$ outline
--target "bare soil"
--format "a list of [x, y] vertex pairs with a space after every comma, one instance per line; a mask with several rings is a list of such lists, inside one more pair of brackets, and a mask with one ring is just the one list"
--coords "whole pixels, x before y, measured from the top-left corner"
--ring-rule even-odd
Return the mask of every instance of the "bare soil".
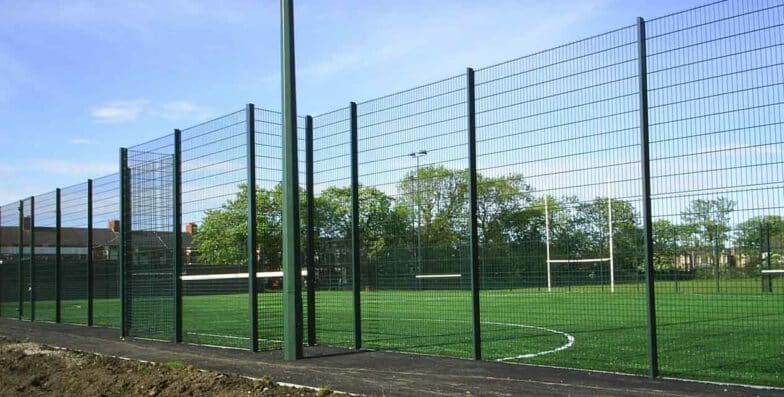
[[200, 370], [179, 362], [161, 363], [149, 363], [52, 348], [31, 342], [20, 342], [0, 338], [0, 396], [150, 396], [322, 396], [331, 395], [331, 391], [294, 388], [281, 386], [266, 378], [255, 380], [240, 376]]

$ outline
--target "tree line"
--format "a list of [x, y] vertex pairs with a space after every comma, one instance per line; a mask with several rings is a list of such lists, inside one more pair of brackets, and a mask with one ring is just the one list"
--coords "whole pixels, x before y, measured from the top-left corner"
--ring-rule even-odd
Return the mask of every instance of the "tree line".
[[[496, 177], [478, 175], [477, 217], [483, 266], [503, 274], [522, 274], [528, 271], [543, 271], [547, 237], [545, 214], [549, 215], [549, 250], [552, 259], [580, 259], [603, 258], [609, 255], [610, 231], [613, 237], [614, 259], [617, 272], [638, 272], [642, 269], [643, 233], [639, 211], [630, 201], [605, 197], [582, 201], [575, 196], [535, 196], [533, 187], [520, 175]], [[378, 271], [445, 271], [464, 266], [469, 238], [468, 180], [466, 171], [437, 166], [427, 166], [405, 174], [397, 184], [394, 195], [372, 186], [361, 185], [359, 189], [360, 213], [360, 238], [362, 259]], [[732, 239], [740, 254], [745, 255], [752, 266], [760, 266], [759, 251], [763, 246], [761, 229], [766, 226], [771, 237], [780, 247], [784, 230], [784, 220], [778, 216], [752, 217], [733, 229], [730, 219], [737, 203], [725, 198], [693, 200], [680, 214], [680, 222], [660, 219], [653, 223], [655, 261], [658, 268], [673, 267], [684, 254], [706, 256], [716, 263]], [[245, 262], [247, 231], [246, 218], [248, 186], [240, 186], [238, 193], [220, 208], [207, 211], [193, 238], [200, 264], [236, 264]], [[324, 266], [348, 266], [351, 249], [351, 187], [330, 186], [314, 196], [314, 209], [317, 262]], [[271, 189], [257, 188], [258, 254], [262, 269], [279, 269], [281, 261], [282, 188], [278, 185]], [[305, 200], [302, 191], [300, 209], [304, 242]], [[608, 198], [612, 209], [612, 232], [608, 226]]]

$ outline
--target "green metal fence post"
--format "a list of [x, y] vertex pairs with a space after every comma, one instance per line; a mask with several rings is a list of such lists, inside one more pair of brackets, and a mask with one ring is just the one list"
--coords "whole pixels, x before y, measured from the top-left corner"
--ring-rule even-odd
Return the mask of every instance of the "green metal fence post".
[[639, 80], [640, 122], [641, 146], [642, 196], [642, 212], [644, 232], [645, 254], [646, 292], [647, 315], [649, 376], [653, 379], [659, 375], [658, 361], [655, 297], [655, 279], [653, 255], [653, 241], [650, 174], [649, 132], [647, 74], [647, 59], [645, 25], [643, 18], [637, 18], [638, 42]]
[[127, 276], [127, 235], [129, 231], [129, 200], [129, 188], [128, 184], [129, 180], [127, 164], [128, 163], [127, 148], [120, 148], [120, 173], [119, 177], [120, 181], [120, 231], [118, 260], [120, 270], [119, 274], [120, 282], [121, 337], [128, 337]]
[[358, 177], [359, 173], [358, 166], [358, 136], [357, 113], [357, 104], [351, 101], [350, 107], [351, 159], [351, 194], [352, 248], [352, 284], [354, 316], [354, 335], [355, 339], [354, 346], [356, 350], [362, 349], [361, 304], [360, 284], [361, 278], [361, 269], [360, 264], [361, 258], [360, 251], [361, 247], [360, 238], [360, 231], [359, 184]]
[[482, 360], [481, 342], [480, 299], [479, 292], [480, 285], [479, 262], [478, 211], [477, 194], [476, 133], [475, 95], [474, 72], [473, 68], [467, 68], [466, 79], [467, 125], [468, 135], [469, 181], [470, 233], [470, 251], [471, 275], [473, 342], [474, 360]]
[[17, 264], [18, 286], [18, 318], [20, 321], [23, 317], [24, 287], [23, 266], [22, 260], [24, 255], [24, 201], [20, 199], [18, 210], [18, 251], [17, 253], [18, 257]]
[[174, 244], [173, 255], [174, 289], [174, 319], [175, 325], [174, 330], [173, 341], [179, 344], [183, 339], [183, 319], [182, 282], [181, 277], [183, 264], [182, 259], [183, 250], [182, 243], [182, 222], [181, 157], [181, 131], [175, 128], [174, 133], [173, 179], [173, 222]]
[[247, 242], [248, 280], [249, 336], [249, 349], [252, 351], [258, 351], [258, 295], [256, 274], [258, 270], [257, 239], [257, 222], [256, 213], [257, 209], [256, 184], [256, 177], [255, 130], [255, 106], [249, 103], [246, 108], [246, 115], [247, 133], [246, 142], [247, 158], [246, 162], [247, 174], [247, 220], [248, 238]]
[[283, 159], [283, 236], [282, 247], [283, 251], [284, 335], [284, 356], [286, 360], [295, 360], [302, 357], [302, 306], [301, 283], [300, 232], [299, 196], [297, 149], [297, 121], [295, 61], [294, 18], [293, 0], [281, 0], [282, 91]]
[[315, 291], [315, 253], [314, 194], [313, 187], [314, 183], [313, 178], [313, 118], [309, 114], [306, 118], [305, 140], [306, 170], [306, 226], [305, 257], [307, 273], [307, 343], [310, 347], [316, 344], [316, 322]]
[[93, 232], [93, 180], [88, 178], [87, 185], [87, 258], [86, 256], [87, 264], [87, 326], [93, 326], [94, 322], [94, 273], [93, 250], [94, 239]]
[[61, 191], [58, 187], [55, 192], [55, 205], [56, 209], [55, 222], [55, 289], [55, 322], [60, 324], [61, 320], [62, 281], [62, 269], [61, 246], [62, 241], [61, 216]]
[[35, 199], [32, 195], [29, 199], [30, 201], [30, 237], [29, 242], [30, 246], [29, 251], [29, 265], [30, 303], [30, 321], [35, 321], [36, 286], [35, 285], [35, 243], [36, 245], [35, 236]]

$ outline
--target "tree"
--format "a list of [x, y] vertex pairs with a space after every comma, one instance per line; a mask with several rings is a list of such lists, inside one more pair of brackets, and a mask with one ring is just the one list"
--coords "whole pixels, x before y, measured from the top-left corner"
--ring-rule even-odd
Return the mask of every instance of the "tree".
[[737, 204], [733, 201], [722, 197], [715, 199], [699, 199], [692, 201], [686, 209], [682, 212], [681, 217], [686, 224], [686, 228], [691, 235], [691, 247], [693, 251], [708, 253], [717, 269], [720, 252], [725, 246], [730, 228], [730, 215]]
[[776, 215], [766, 215], [753, 217], [738, 225], [738, 230], [735, 245], [739, 253], [748, 261], [748, 265], [754, 268], [758, 268], [767, 264], [763, 259], [763, 252], [770, 251], [772, 258], [772, 265], [775, 257], [777, 261], [784, 254], [782, 244], [784, 241], [784, 218]]
[[676, 267], [678, 259], [683, 251], [683, 247], [687, 247], [688, 245], [691, 227], [673, 223], [666, 219], [660, 219], [653, 222], [653, 236], [654, 266], [658, 269], [671, 269]]
[[533, 199], [532, 188], [523, 179], [521, 175], [513, 175], [506, 177], [485, 177], [477, 174], [477, 217], [480, 239], [485, 244], [492, 244], [509, 243], [518, 240], [526, 240], [531, 238], [531, 226], [535, 223], [534, 218], [541, 215], [541, 212], [532, 210]]
[[[218, 264], [223, 265], [247, 263], [247, 205], [248, 187], [243, 184], [238, 187], [238, 193], [219, 208], [207, 211], [197, 232], [192, 238], [198, 253], [198, 261], [202, 264]], [[271, 189], [256, 188], [257, 213], [257, 248], [260, 268], [266, 270], [277, 270], [281, 268], [282, 198], [282, 188], [280, 184]], [[300, 212], [304, 213], [304, 200], [301, 192], [300, 203]], [[304, 224], [300, 230], [304, 233]], [[304, 223], [304, 217], [300, 218]]]
[[[405, 208], [404, 212], [411, 215], [411, 223], [420, 229], [423, 246], [455, 246], [466, 241], [468, 235], [467, 230], [467, 202], [467, 172], [449, 169], [443, 166], [426, 166], [420, 168], [416, 171], [406, 174], [399, 184], [400, 197], [397, 201], [397, 205]], [[417, 225], [418, 218], [421, 218], [421, 224]]]
[[[363, 255], [371, 258], [376, 256], [391, 246], [398, 245], [406, 241], [408, 225], [407, 220], [409, 216], [404, 209], [395, 206], [392, 198], [376, 188], [360, 186], [360, 240]], [[351, 216], [351, 187], [329, 187], [315, 198], [315, 213], [317, 238], [331, 245], [335, 248], [339, 247], [346, 252], [350, 252], [352, 223]]]
[[[359, 191], [359, 219], [361, 255], [369, 284], [376, 287], [378, 272], [384, 272], [387, 265], [383, 260], [393, 252], [410, 247], [409, 216], [403, 207], [395, 206], [392, 198], [377, 188], [360, 186]], [[319, 265], [325, 271], [341, 280], [339, 284], [346, 283], [351, 259], [351, 240], [352, 230], [351, 207], [351, 187], [328, 187], [315, 200], [316, 235], [319, 242], [316, 254]]]

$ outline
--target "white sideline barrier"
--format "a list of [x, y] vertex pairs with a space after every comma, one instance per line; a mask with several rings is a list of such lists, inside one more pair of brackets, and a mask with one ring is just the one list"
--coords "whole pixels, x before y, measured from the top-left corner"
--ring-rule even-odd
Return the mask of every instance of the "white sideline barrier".
[[784, 274], [784, 269], [765, 269], [761, 270], [761, 273], [766, 274]]
[[459, 278], [463, 276], [460, 274], [421, 274], [419, 275], [415, 275], [415, 278], [420, 279], [427, 279], [446, 278]]
[[[210, 280], [229, 279], [235, 279], [248, 278], [248, 273], [228, 273], [224, 274], [214, 274], [192, 275], [186, 275], [180, 276], [180, 279], [184, 281]], [[283, 271], [276, 271], [274, 272], [257, 272], [256, 275], [257, 278], [264, 278], [283, 277]], [[307, 270], [302, 270], [301, 275], [306, 277], [307, 273]]]

